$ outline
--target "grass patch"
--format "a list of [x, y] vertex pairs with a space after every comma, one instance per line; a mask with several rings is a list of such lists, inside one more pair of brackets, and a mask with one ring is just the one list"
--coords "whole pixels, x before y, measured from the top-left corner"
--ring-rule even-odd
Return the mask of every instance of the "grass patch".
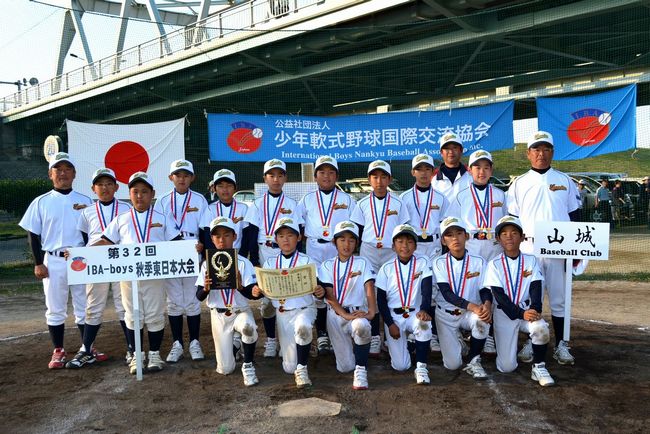
[[18, 220], [7, 222], [0, 222], [0, 240], [4, 240], [16, 238], [23, 238], [27, 236], [27, 232], [18, 225]]
[[38, 282], [39, 283], [20, 283], [13, 285], [0, 286], [0, 295], [11, 296], [21, 294], [26, 294], [43, 291], [43, 287], [42, 283]]
[[646, 272], [629, 272], [627, 273], [591, 273], [583, 274], [578, 276], [574, 276], [573, 281], [622, 281], [645, 282], [650, 282], [650, 273]]
[[5, 280], [25, 278], [34, 278], [34, 267], [32, 263], [26, 261], [17, 263], [0, 265], [0, 280]]

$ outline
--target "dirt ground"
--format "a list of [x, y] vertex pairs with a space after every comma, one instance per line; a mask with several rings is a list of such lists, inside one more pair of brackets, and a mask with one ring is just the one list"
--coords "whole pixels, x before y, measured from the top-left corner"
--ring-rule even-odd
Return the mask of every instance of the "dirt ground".
[[[369, 364], [370, 391], [351, 390], [351, 374], [336, 373], [333, 355], [310, 359], [310, 377], [315, 385], [307, 390], [296, 390], [292, 376], [282, 373], [280, 359], [263, 359], [258, 345], [256, 364], [260, 385], [245, 389], [238, 369], [233, 375], [223, 376], [216, 373], [208, 314], [203, 316], [201, 338], [207, 359], [193, 363], [188, 357], [158, 373], [145, 375], [141, 383], [129, 374], [123, 360], [125, 345], [114, 312], [110, 309], [97, 341], [98, 348], [112, 356], [108, 361], [78, 370], [48, 371], [50, 344], [44, 325], [44, 304], [42, 294], [0, 295], [0, 417], [3, 433], [119, 432], [294, 433], [348, 432], [403, 433], [450, 431], [466, 432], [647, 432], [647, 404], [650, 394], [650, 283], [616, 282], [575, 282], [571, 348], [578, 362], [572, 367], [558, 366], [548, 354], [548, 366], [557, 383], [556, 387], [543, 389], [530, 380], [530, 367], [525, 363], [513, 374], [498, 374], [493, 360], [484, 360], [484, 366], [490, 375], [488, 381], [476, 382], [463, 372], [449, 372], [442, 367], [440, 353], [430, 355], [431, 386], [416, 386], [412, 371], [401, 373], [391, 371], [387, 354]], [[341, 414], [332, 417], [276, 418], [276, 407], [285, 402], [306, 397], [315, 397], [342, 404]], [[70, 322], [66, 332], [66, 346], [71, 357], [79, 344], [77, 328]], [[165, 356], [171, 344], [167, 335], [162, 351]]]

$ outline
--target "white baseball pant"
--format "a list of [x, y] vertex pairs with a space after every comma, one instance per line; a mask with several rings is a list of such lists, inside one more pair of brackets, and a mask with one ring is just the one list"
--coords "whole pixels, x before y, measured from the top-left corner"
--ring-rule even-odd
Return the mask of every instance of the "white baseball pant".
[[[384, 248], [378, 249], [374, 244], [362, 242], [360, 249], [360, 255], [368, 260], [372, 264], [374, 272], [378, 272], [382, 265], [390, 260], [394, 259], [395, 253], [391, 248]], [[390, 244], [385, 245], [390, 247]], [[390, 239], [388, 242], [390, 243]]]
[[234, 332], [240, 333], [242, 342], [246, 344], [252, 344], [256, 342], [258, 338], [257, 328], [251, 308], [242, 310], [234, 309], [232, 315], [228, 316], [224, 313], [219, 313], [216, 308], [211, 308], [211, 325], [213, 338], [214, 342], [217, 365], [216, 371], [221, 374], [227, 375], [233, 372], [236, 366], [236, 362], [233, 352], [233, 338]]
[[121, 299], [121, 295], [120, 282], [114, 282], [110, 283], [91, 283], [86, 285], [86, 294], [87, 300], [85, 313], [86, 317], [86, 324], [95, 325], [100, 325], [103, 321], [103, 316], [107, 301], [109, 288], [111, 289], [116, 313], [120, 321], [124, 321], [124, 308]]
[[[564, 317], [565, 295], [566, 290], [565, 285], [565, 259], [537, 258], [544, 278], [544, 286], [546, 290], [544, 292], [548, 294], [550, 308], [552, 316]], [[521, 243], [520, 249], [523, 253], [534, 254], [533, 243], [530, 239]]]
[[[282, 251], [278, 248], [269, 247], [264, 244], [258, 244], [259, 248], [259, 256], [260, 264], [264, 264], [268, 258], [276, 257]], [[263, 318], [273, 318], [275, 315], [275, 308], [267, 297], [262, 297], [260, 305], [260, 313]]]
[[320, 243], [314, 238], [307, 238], [306, 247], [306, 252], [309, 257], [316, 263], [317, 267], [323, 262], [336, 256], [338, 253], [334, 243], [332, 242], [324, 243]]
[[46, 311], [45, 315], [47, 325], [55, 326], [63, 324], [67, 317], [68, 293], [72, 293], [73, 311], [76, 324], [85, 324], [86, 294], [86, 289], [84, 284], [74, 285], [68, 285], [67, 280], [67, 264], [64, 258], [46, 253], [44, 259], [44, 264], [47, 268], [48, 272], [48, 277], [43, 279], [43, 284], [46, 306]]
[[294, 374], [297, 364], [297, 352], [296, 345], [310, 345], [313, 338], [312, 333], [312, 328], [316, 318], [316, 308], [314, 303], [306, 307], [278, 312], [277, 313], [277, 330], [280, 346], [283, 370], [289, 374]]
[[417, 242], [416, 253], [420, 254], [426, 257], [432, 261], [435, 257], [439, 256], [442, 250], [441, 244], [439, 238], [434, 241], [430, 242], [423, 243], [425, 242]]
[[513, 372], [517, 367], [517, 352], [518, 336], [519, 332], [528, 333], [533, 344], [538, 345], [546, 345], [549, 341], [549, 325], [542, 319], [532, 322], [526, 321], [522, 319], [512, 320], [504, 313], [502, 309], [498, 308], [494, 310], [493, 320], [495, 344], [497, 352], [496, 363], [497, 369], [501, 372]]
[[489, 332], [489, 325], [479, 319], [478, 315], [469, 311], [465, 311], [460, 315], [453, 315], [440, 308], [437, 308], [435, 318], [438, 336], [443, 359], [443, 365], [450, 370], [458, 370], [462, 365], [462, 350], [461, 345], [458, 339], [458, 329], [471, 331], [471, 335], [476, 339], [486, 339]]
[[169, 316], [179, 316], [183, 315], [190, 316], [195, 316], [200, 314], [201, 310], [201, 306], [200, 302], [196, 297], [196, 278], [192, 277], [184, 277], [186, 278], [165, 279], [165, 285], [167, 304], [167, 312]]
[[[164, 311], [165, 307], [165, 294], [163, 286], [163, 280], [147, 280], [138, 282], [138, 298], [140, 310], [140, 321], [141, 327], [147, 326], [148, 331], [153, 332], [159, 331], [164, 329], [165, 323]], [[125, 309], [125, 321], [128, 328], [134, 331], [134, 324], [132, 290], [132, 285], [130, 281], [122, 281], [120, 285], [123, 305]]]
[[404, 371], [409, 369], [411, 365], [411, 360], [407, 345], [407, 335], [412, 333], [416, 341], [425, 342], [429, 342], [432, 336], [431, 321], [422, 321], [416, 317], [416, 311], [412, 311], [407, 319], [401, 315], [391, 312], [395, 325], [397, 325], [400, 331], [400, 339], [395, 339], [390, 335], [388, 326], [385, 325], [385, 332], [386, 340], [391, 360], [391, 366], [398, 371]]
[[499, 243], [494, 239], [487, 239], [483, 240], [471, 238], [466, 242], [466, 248], [469, 253], [473, 255], [479, 256], [488, 261], [495, 258], [504, 251]]
[[327, 324], [327, 329], [331, 344], [333, 348], [336, 360], [336, 366], [338, 371], [344, 373], [350, 372], [354, 370], [356, 366], [356, 361], [353, 350], [353, 342], [358, 345], [365, 345], [370, 343], [371, 337], [371, 326], [369, 321], [365, 318], [357, 318], [351, 321], [346, 320], [340, 316], [330, 307], [328, 307]]

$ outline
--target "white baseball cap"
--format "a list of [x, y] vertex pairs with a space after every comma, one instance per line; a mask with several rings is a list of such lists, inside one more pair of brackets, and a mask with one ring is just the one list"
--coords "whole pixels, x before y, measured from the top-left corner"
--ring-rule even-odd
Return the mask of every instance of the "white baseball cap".
[[64, 152], [58, 152], [51, 157], [49, 161], [49, 169], [53, 168], [54, 167], [58, 164], [62, 162], [67, 162], [74, 167], [76, 167], [75, 166], [68, 153]]
[[213, 176], [213, 183], [215, 184], [219, 181], [223, 179], [227, 179], [231, 181], [236, 185], [236, 179], [235, 175], [231, 170], [225, 169], [221, 169], [217, 171], [216, 171]]
[[368, 176], [372, 171], [377, 170], [381, 170], [388, 174], [392, 176], [391, 169], [390, 165], [386, 162], [382, 160], [376, 160], [372, 162], [371, 162], [368, 167], [367, 172]]
[[523, 227], [521, 222], [519, 218], [510, 215], [506, 215], [499, 219], [495, 228], [495, 235], [499, 235], [501, 231], [504, 227], [508, 225], [512, 225], [518, 227], [523, 234]]
[[452, 132], [448, 132], [441, 136], [439, 140], [439, 148], [441, 149], [446, 145], [450, 143], [458, 144], [462, 147], [463, 147], [463, 143], [459, 136], [456, 133]]
[[236, 233], [236, 228], [234, 223], [229, 217], [223, 216], [219, 216], [212, 220], [210, 224], [210, 232], [212, 233], [216, 228], [221, 227], [225, 227], [230, 229], [234, 232]]
[[584, 179], [580, 179], [578, 182], [578, 184], [582, 185], [586, 185], [586, 181]]
[[338, 167], [337, 160], [329, 155], [325, 155], [320, 157], [316, 160], [314, 167], [314, 172], [316, 172], [320, 166], [327, 164], [332, 166], [338, 173]]
[[147, 173], [140, 171], [132, 174], [130, 178], [129, 177], [128, 187], [131, 188], [133, 184], [134, 184], [138, 181], [141, 181], [147, 184], [153, 189], [154, 189], [153, 181], [152, 180]]
[[412, 170], [416, 167], [421, 164], [426, 164], [432, 167], [435, 167], [433, 158], [430, 155], [426, 154], [419, 154], [412, 158]]
[[397, 226], [396, 226], [393, 230], [391, 239], [393, 240], [398, 236], [402, 234], [407, 234], [413, 236], [413, 237], [417, 243], [418, 237], [418, 236], [414, 227], [408, 224], [402, 224]]
[[181, 159], [173, 161], [170, 165], [169, 175], [170, 174], [171, 175], [181, 170], [184, 170], [194, 175], [193, 165], [190, 161], [182, 159]]
[[300, 231], [298, 226], [294, 221], [292, 218], [283, 218], [279, 220], [278, 220], [274, 234], [278, 234], [276, 233], [283, 227], [287, 227], [293, 230], [298, 234], [300, 234]]
[[472, 153], [469, 158], [469, 166], [470, 168], [473, 164], [482, 159], [488, 160], [491, 164], [493, 161], [491, 153], [485, 150], [477, 150]]
[[532, 135], [529, 139], [527, 143], [527, 148], [530, 149], [530, 148], [544, 143], [554, 147], [553, 137], [550, 133], [543, 131], [538, 131]]
[[444, 219], [440, 224], [440, 232], [443, 236], [447, 230], [453, 227], [456, 227], [466, 231], [468, 230], [462, 220], [458, 218], [453, 216], [449, 216]]
[[353, 235], [358, 239], [359, 237], [359, 230], [358, 225], [351, 221], [347, 220], [346, 221], [342, 221], [337, 224], [334, 229], [333, 238], [334, 239], [341, 235], [345, 232], [349, 232]]
[[278, 159], [272, 159], [267, 161], [264, 165], [264, 175], [271, 170], [277, 168], [285, 172], [286, 174], [286, 164], [282, 161]]
[[92, 179], [92, 184], [94, 185], [97, 180], [102, 177], [107, 177], [111, 178], [115, 181], [116, 181], [116, 177], [114, 172], [112, 169], [108, 168], [101, 168], [96, 170], [93, 174]]

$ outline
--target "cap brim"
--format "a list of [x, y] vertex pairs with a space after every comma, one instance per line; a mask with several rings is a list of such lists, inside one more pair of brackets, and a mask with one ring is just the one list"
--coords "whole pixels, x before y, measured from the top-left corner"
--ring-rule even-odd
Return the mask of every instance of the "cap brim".
[[55, 162], [55, 163], [49, 166], [49, 168], [54, 168], [58, 166], [59, 164], [66, 163], [73, 167], [74, 168], [75, 166], [73, 162], [71, 160], [67, 159], [62, 159]]
[[139, 182], [146, 184], [147, 184], [153, 191], [154, 187], [151, 183], [146, 180], [142, 178], [138, 178], [134, 179], [128, 183], [128, 188], [130, 188], [135, 184]]
[[521, 233], [523, 234], [523, 228], [517, 224], [512, 222], [507, 222], [496, 226], [495, 229], [495, 234], [498, 236], [503, 229], [504, 228], [509, 225], [518, 228]]
[[369, 171], [368, 170], [368, 175], [369, 175], [376, 171], [381, 171], [385, 173], [390, 176], [392, 176], [390, 172], [382, 168], [375, 168]]
[[221, 228], [226, 228], [236, 233], [235, 229], [234, 229], [227, 225], [218, 225], [211, 228], [210, 233], [211, 234], [213, 234], [216, 229]]
[[358, 234], [357, 234], [351, 230], [347, 229], [342, 231], [341, 231], [333, 235], [333, 240], [342, 235], [346, 233], [350, 233], [351, 234], [358, 240], [359, 238]]
[[236, 181], [235, 181], [229, 177], [224, 176], [213, 180], [213, 182], [215, 185], [221, 181], [227, 181], [232, 183], [236, 185]]
[[546, 145], [552, 147], [554, 147], [554, 145], [546, 141], [542, 140], [534, 142], [532, 144], [528, 145], [528, 149], [540, 146], [545, 144]]
[[408, 235], [414, 238], [414, 239], [417, 243], [418, 237], [418, 236], [415, 232], [407, 230], [404, 230], [399, 232], [392, 237], [392, 241], [393, 240], [401, 235]]
[[97, 176], [92, 179], [92, 184], [94, 185], [99, 178], [105, 177], [109, 178], [116, 182], [117, 182], [116, 177], [115, 177], [110, 174], [104, 173], [106, 174], [101, 174]]
[[170, 175], [172, 175], [182, 171], [184, 171], [192, 175], [194, 175], [194, 172], [185, 168], [180, 168], [175, 170], [171, 172], [170, 171]]
[[441, 237], [442, 236], [446, 233], [451, 229], [456, 228], [461, 230], [465, 232], [467, 232], [466, 228], [462, 227], [464, 226], [456, 225], [452, 225], [448, 227], [441, 233]]

